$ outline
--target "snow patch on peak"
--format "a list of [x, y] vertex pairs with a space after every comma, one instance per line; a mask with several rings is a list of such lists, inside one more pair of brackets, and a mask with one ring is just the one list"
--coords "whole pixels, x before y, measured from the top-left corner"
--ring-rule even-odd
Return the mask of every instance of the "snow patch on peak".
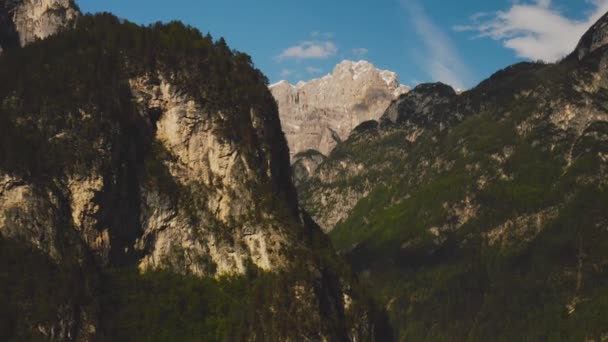
[[337, 65], [334, 70], [333, 75], [340, 78], [351, 77], [351, 79], [356, 80], [366, 75], [374, 74], [379, 75], [389, 88], [396, 89], [401, 87], [398, 80], [398, 76], [395, 72], [388, 70], [382, 70], [377, 68], [371, 63], [365, 60], [354, 61], [348, 60], [344, 60]]
[[392, 86], [396, 86], [399, 84], [398, 81], [398, 77], [396, 73], [391, 71], [386, 70], [382, 70], [380, 74], [382, 78], [389, 87]]
[[335, 67], [333, 73], [335, 75], [340, 77], [338, 78], [346, 78], [350, 77], [351, 79], [356, 80], [366, 73], [374, 70], [376, 68], [370, 62], [363, 60], [355, 62], [350, 60], [344, 60]]
[[287, 81], [285, 80], [281, 80], [275, 83], [270, 85], [269, 88], [272, 89], [278, 86], [287, 85], [291, 86], [292, 88], [296, 88]]
[[355, 80], [359, 78], [360, 76], [370, 72], [375, 68], [372, 64], [366, 61], [358, 61], [352, 65], [352, 69], [353, 79]]
[[393, 91], [393, 95], [396, 99], [397, 98], [402, 95], [410, 92], [411, 90], [411, 88], [409, 86], [401, 84], [399, 84], [399, 86]]

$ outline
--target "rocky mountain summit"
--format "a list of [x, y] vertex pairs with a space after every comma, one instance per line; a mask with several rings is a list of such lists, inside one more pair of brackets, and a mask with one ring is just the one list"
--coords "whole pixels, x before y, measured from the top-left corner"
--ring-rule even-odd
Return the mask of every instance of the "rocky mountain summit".
[[347, 140], [339, 144], [309, 178], [298, 184], [303, 205], [330, 235], [334, 244], [363, 278], [371, 283], [377, 298], [386, 308], [399, 340], [439, 340], [474, 341], [527, 339], [534, 340], [603, 340], [607, 338], [608, 286], [608, 181], [608, 13], [586, 33], [573, 53], [557, 64], [520, 63], [501, 70], [469, 91], [459, 94], [444, 84], [421, 85], [394, 101], [379, 121], [365, 122], [356, 128]]
[[[250, 57], [229, 48], [223, 39], [215, 40], [177, 22], [141, 27], [107, 14], [79, 16], [71, 27], [72, 13], [63, 6], [72, 2], [28, 1], [15, 3], [10, 11], [22, 43], [30, 43], [26, 47], [6, 49], [0, 58], [0, 79], [13, 81], [0, 83], [0, 329], [0, 340], [227, 340], [250, 341], [275, 340], [372, 340], [376, 312], [318, 227], [299, 206], [292, 178], [288, 149], [266, 78], [253, 66]], [[59, 33], [40, 41], [57, 28]]]
[[72, 25], [80, 13], [73, 0], [4, 0], [0, 5], [0, 52], [4, 49], [17, 46], [24, 46], [37, 40], [44, 39]]
[[314, 150], [326, 156], [334, 149], [337, 143], [347, 139], [354, 128], [364, 121], [379, 119], [386, 109], [390, 102], [410, 90], [406, 86], [399, 84], [397, 75], [393, 72], [379, 69], [367, 61], [343, 61], [335, 67], [332, 73], [321, 78], [292, 85], [285, 81], [270, 86], [271, 91], [277, 102], [281, 120], [291, 153], [292, 161], [296, 161], [293, 157], [299, 153]]

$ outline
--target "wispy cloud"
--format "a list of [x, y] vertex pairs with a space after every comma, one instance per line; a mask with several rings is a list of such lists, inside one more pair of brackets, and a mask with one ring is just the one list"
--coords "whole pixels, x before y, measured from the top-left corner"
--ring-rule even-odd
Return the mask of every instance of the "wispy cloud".
[[418, 61], [425, 70], [434, 81], [440, 81], [452, 85], [453, 87], [463, 89], [471, 85], [472, 75], [469, 68], [464, 62], [451, 40], [432, 20], [427, 14], [425, 10], [417, 0], [401, 0], [401, 5], [407, 13], [411, 24], [420, 41], [423, 46], [423, 52]]
[[351, 50], [351, 53], [356, 56], [360, 57], [364, 56], [368, 54], [369, 50], [365, 48], [355, 48]]
[[549, 0], [536, 0], [532, 2], [514, 4], [506, 11], [500, 11], [493, 13], [479, 13], [471, 17], [471, 23], [467, 25], [460, 25], [452, 28], [457, 31], [467, 31], [476, 32], [475, 38], [487, 37], [494, 40], [501, 41], [506, 48], [514, 50], [518, 57], [535, 60], [555, 61], [568, 54], [574, 49], [580, 38], [589, 27], [608, 11], [608, 0], [588, 0], [591, 9], [582, 20], [569, 19]]
[[287, 59], [324, 59], [336, 55], [338, 51], [337, 45], [330, 41], [305, 41], [298, 45], [287, 48], [277, 57], [279, 61]]
[[319, 74], [323, 72], [323, 69], [315, 67], [310, 66], [305, 68], [306, 72], [310, 74]]

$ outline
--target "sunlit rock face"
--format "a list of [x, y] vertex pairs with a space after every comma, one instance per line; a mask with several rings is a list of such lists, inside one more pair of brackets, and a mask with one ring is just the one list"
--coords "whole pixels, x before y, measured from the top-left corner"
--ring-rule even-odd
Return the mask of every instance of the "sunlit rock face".
[[[248, 264], [252, 264], [264, 270], [275, 270], [286, 265], [283, 247], [287, 244], [286, 222], [279, 221], [278, 216], [260, 197], [264, 195], [258, 188], [275, 181], [272, 166], [279, 161], [280, 155], [273, 155], [264, 132], [268, 130], [268, 114], [272, 106], [266, 109], [250, 108], [251, 132], [262, 142], [257, 146], [251, 146], [248, 151], [224, 134], [221, 120], [213, 120], [231, 113], [207, 113], [197, 102], [180, 92], [168, 82], [163, 80], [157, 86], [144, 77], [130, 82], [133, 93], [143, 113], [157, 110], [161, 115], [155, 124], [156, 142], [167, 155], [161, 161], [177, 187], [196, 196], [193, 200], [199, 204], [188, 204], [190, 208], [184, 208], [184, 201], [166, 196], [155, 186], [141, 184], [141, 219], [143, 234], [137, 241], [134, 247], [142, 251], [144, 256], [140, 263], [141, 269], [170, 267], [178, 271], [203, 275], [208, 274], [224, 275], [245, 273]], [[295, 212], [297, 207], [294, 195], [286, 207]], [[296, 217], [292, 223], [299, 223]]]
[[72, 0], [8, 0], [0, 5], [0, 50], [6, 47], [19, 46], [24, 46], [37, 40], [44, 39], [73, 24], [75, 19], [79, 16], [80, 12]]
[[391, 102], [402, 94], [408, 92], [409, 88], [399, 83], [397, 74], [393, 72], [379, 69], [367, 61], [343, 61], [335, 67], [332, 73], [321, 78], [292, 85], [285, 80], [270, 86], [271, 91], [277, 102], [283, 129], [286, 135], [292, 158], [298, 153], [310, 150], [316, 150], [327, 156], [335, 147], [337, 143], [347, 139], [354, 128], [364, 121], [379, 119]]

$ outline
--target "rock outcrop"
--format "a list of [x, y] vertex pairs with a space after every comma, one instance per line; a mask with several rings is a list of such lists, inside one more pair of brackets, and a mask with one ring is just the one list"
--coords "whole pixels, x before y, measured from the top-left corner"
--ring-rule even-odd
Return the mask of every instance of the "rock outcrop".
[[74, 24], [75, 19], [81, 14], [72, 0], [5, 0], [0, 6], [0, 49], [4, 49], [16, 46], [24, 46], [37, 40], [44, 39]]
[[[142, 269], [162, 267], [167, 264], [182, 272], [204, 275], [209, 273], [210, 262], [216, 275], [244, 274], [249, 263], [265, 271], [278, 270], [287, 265], [283, 246], [290, 245], [286, 225], [262, 198], [276, 194], [259, 192], [266, 182], [275, 189], [284, 188], [286, 195], [284, 201], [287, 212], [294, 216], [293, 224], [302, 224], [297, 216], [299, 211], [293, 188], [289, 183], [279, 184], [280, 174], [276, 174], [277, 170], [288, 174], [288, 165], [275, 165], [283, 161], [280, 152], [265, 135], [274, 130], [267, 125], [277, 124], [276, 119], [270, 120], [268, 116], [269, 108], [253, 107], [248, 110], [252, 136], [259, 145], [249, 146], [253, 151], [247, 151], [235, 141], [220, 133], [224, 129], [213, 117], [231, 114], [208, 113], [192, 98], [179, 92], [177, 88], [164, 79], [156, 86], [148, 77], [131, 80], [131, 89], [143, 113], [156, 110], [162, 113], [155, 126], [157, 144], [172, 158], [163, 162], [177, 186], [189, 189], [202, 206], [196, 209], [201, 223], [194, 225], [178, 201], [171, 201], [157, 189], [141, 185], [142, 205], [141, 215], [143, 235], [136, 243], [135, 247], [145, 252], [140, 264]], [[233, 230], [229, 243], [222, 237], [226, 230]], [[199, 226], [203, 221], [206, 228]]]
[[347, 139], [354, 128], [364, 121], [379, 119], [391, 102], [402, 94], [408, 92], [409, 88], [403, 85], [399, 84], [397, 75], [393, 72], [378, 69], [366, 61], [353, 62], [349, 61], [344, 61], [335, 67], [332, 73], [321, 78], [292, 85], [285, 81], [272, 85], [270, 89], [278, 104], [281, 121], [288, 143], [292, 159], [296, 154], [310, 150], [315, 150], [327, 156], [335, 147], [337, 143]]
[[572, 54], [580, 60], [592, 53], [596, 50], [608, 44], [608, 14], [606, 14], [595, 23], [591, 29], [586, 32], [581, 39], [575, 50]]
[[293, 162], [292, 166], [294, 174], [294, 181], [297, 187], [301, 182], [304, 182], [315, 174], [317, 169], [326, 159], [324, 155], [319, 152], [315, 150], [309, 150], [297, 154], [292, 158]]
[[380, 119], [380, 123], [384, 125], [396, 124], [409, 126], [415, 129], [423, 128], [426, 126], [448, 127], [452, 122], [452, 114], [446, 114], [446, 107], [458, 96], [453, 88], [448, 85], [440, 83], [433, 83], [431, 84], [422, 84], [418, 86], [405, 96], [401, 96], [397, 100], [392, 102]]

